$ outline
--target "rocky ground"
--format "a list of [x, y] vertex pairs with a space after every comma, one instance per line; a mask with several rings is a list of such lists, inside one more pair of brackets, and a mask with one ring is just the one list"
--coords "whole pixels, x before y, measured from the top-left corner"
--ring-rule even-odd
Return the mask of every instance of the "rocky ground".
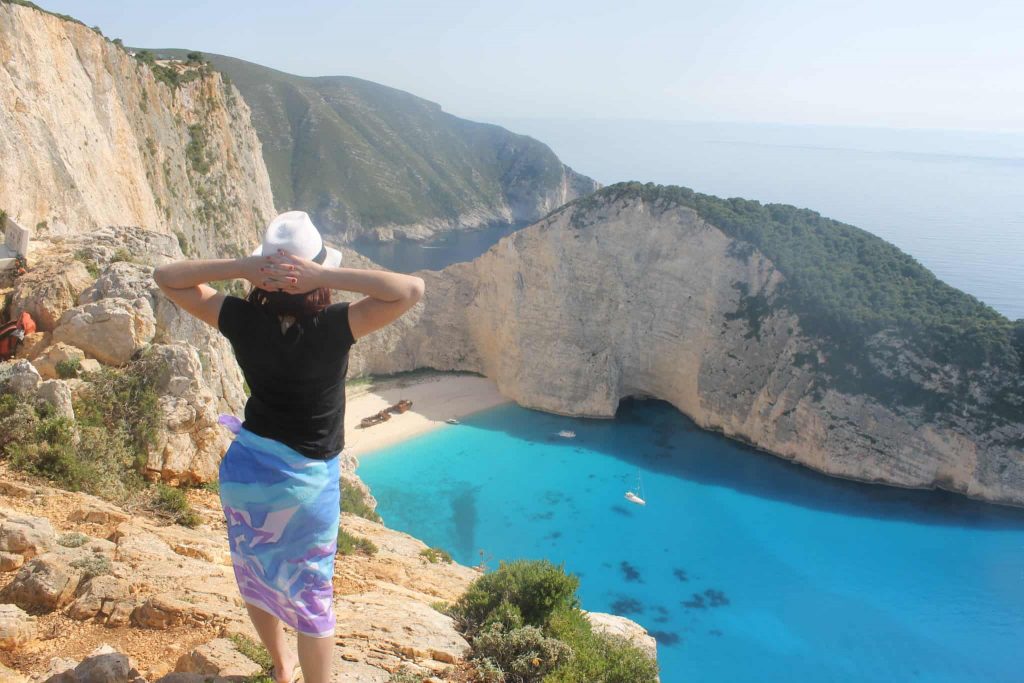
[[[55, 677], [104, 646], [127, 658], [138, 677], [150, 681], [187, 679], [166, 677], [175, 672], [227, 675], [254, 675], [261, 670], [252, 661], [240, 656], [230, 638], [234, 634], [256, 639], [234, 583], [217, 495], [200, 489], [189, 493], [204, 523], [193, 530], [122, 510], [93, 496], [54, 489], [0, 468], [0, 569], [0, 663], [18, 673], [0, 674], [0, 681], [91, 681], [97, 678]], [[413, 538], [364, 519], [345, 514], [342, 525], [349, 532], [372, 540], [379, 547], [375, 556], [339, 556], [336, 563], [337, 681], [384, 681], [403, 666], [414, 672], [453, 675], [468, 646], [449, 618], [430, 605], [455, 599], [479, 573], [457, 564], [431, 564], [419, 554], [427, 546]], [[118, 675], [108, 680], [132, 680]]]

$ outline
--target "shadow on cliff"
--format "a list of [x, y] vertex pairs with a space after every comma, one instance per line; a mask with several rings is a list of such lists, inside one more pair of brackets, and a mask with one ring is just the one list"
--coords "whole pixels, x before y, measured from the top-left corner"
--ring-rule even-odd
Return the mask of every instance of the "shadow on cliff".
[[[828, 476], [699, 428], [670, 404], [660, 400], [623, 400], [614, 421], [559, 416], [509, 405], [467, 417], [464, 422], [479, 428], [503, 431], [519, 439], [534, 441], [556, 440], [559, 429], [577, 431], [573, 445], [605, 452], [639, 468], [709, 485], [729, 488], [742, 493], [837, 514], [916, 523], [970, 528], [1024, 530], [1024, 509], [984, 503], [947, 491], [916, 490], [858, 482]], [[651, 436], [638, 442], [637, 429]]]

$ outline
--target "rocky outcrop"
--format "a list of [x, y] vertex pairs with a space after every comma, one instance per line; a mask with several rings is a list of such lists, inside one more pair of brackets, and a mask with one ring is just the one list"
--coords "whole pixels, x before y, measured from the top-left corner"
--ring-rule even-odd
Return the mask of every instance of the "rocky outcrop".
[[155, 386], [163, 419], [163, 428], [158, 432], [156, 443], [150, 450], [146, 470], [164, 481], [179, 483], [197, 483], [216, 480], [220, 459], [230, 443], [227, 431], [218, 425], [217, 399], [203, 381], [199, 355], [191, 346], [177, 343], [151, 346], [149, 357], [160, 364], [162, 371]]
[[[26, 358], [0, 365], [0, 392], [11, 392], [30, 400], [49, 403], [60, 415], [74, 419], [73, 395], [89, 382], [89, 375], [104, 365], [127, 367], [145, 351], [165, 368], [156, 387], [163, 419], [146, 464], [147, 475], [171, 483], [194, 483], [214, 480], [220, 459], [229, 442], [227, 432], [216, 423], [219, 413], [242, 415], [246, 399], [242, 376], [229, 342], [216, 330], [183, 311], [162, 294], [151, 278], [154, 265], [184, 257], [174, 237], [137, 228], [115, 227], [38, 243], [36, 262], [30, 274], [40, 281], [63, 281], [85, 263], [95, 272], [83, 282], [73, 301], [51, 308], [63, 311], [46, 344], [36, 343]], [[14, 301], [50, 301], [44, 297], [33, 297], [34, 292], [23, 276], [15, 282]], [[127, 253], [140, 253], [141, 257], [124, 260]]]
[[124, 365], [140, 350], [153, 339], [156, 331], [154, 316], [149, 302], [142, 298], [132, 299], [113, 298], [73, 308], [65, 312], [54, 332], [54, 342], [65, 343], [79, 348], [102, 363], [117, 366]]
[[0, 186], [0, 207], [24, 225], [35, 226], [35, 236], [61, 237], [111, 225], [141, 225], [179, 238], [190, 253], [201, 255], [237, 255], [240, 244], [254, 241], [274, 212], [270, 184], [248, 107], [234, 88], [213, 71], [201, 66], [171, 66], [179, 75], [177, 86], [157, 78], [154, 68], [132, 57], [127, 50], [82, 24], [18, 4], [0, 3], [0, 150], [4, 181]]
[[224, 638], [219, 638], [204, 644], [179, 658], [176, 664], [176, 672], [223, 676], [238, 676], [245, 677], [257, 675], [262, 673], [262, 668], [253, 661], [238, 651], [235, 645], [231, 640]]
[[[539, 223], [506, 237], [475, 261], [419, 273], [426, 281], [426, 297], [396, 324], [353, 348], [352, 374], [384, 374], [424, 367], [479, 372], [494, 380], [502, 393], [524, 406], [564, 414], [610, 418], [623, 397], [663, 398], [702, 426], [832, 475], [910, 487], [939, 487], [992, 501], [1024, 505], [1024, 415], [995, 427], [947, 408], [929, 415], [916, 405], [889, 402], [824, 380], [815, 360], [833, 353], [828, 344], [803, 332], [803, 321], [778, 295], [786, 276], [762, 252], [731, 237], [690, 207], [650, 202], [627, 194], [616, 199], [594, 199], [567, 206]], [[942, 385], [945, 369], [922, 362], [897, 343], [878, 339], [875, 357], [896, 356], [883, 368], [901, 381]], [[987, 392], [983, 380], [972, 391]]]
[[34, 639], [36, 634], [36, 628], [35, 621], [30, 615], [14, 604], [0, 604], [0, 650], [12, 650], [22, 646]]
[[62, 262], [59, 268], [33, 270], [18, 279], [11, 303], [12, 311], [17, 316], [23, 311], [29, 312], [40, 331], [53, 332], [64, 312], [75, 306], [78, 294], [88, 286], [92, 280], [84, 264], [78, 261], [73, 260], [68, 262]]

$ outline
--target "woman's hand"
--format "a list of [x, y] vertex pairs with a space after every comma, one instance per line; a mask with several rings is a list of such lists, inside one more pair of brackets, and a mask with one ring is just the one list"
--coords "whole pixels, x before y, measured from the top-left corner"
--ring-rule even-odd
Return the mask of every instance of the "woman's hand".
[[321, 281], [324, 266], [313, 261], [279, 250], [278, 253], [263, 257], [257, 257], [265, 260], [260, 269], [267, 285], [260, 287], [268, 291], [280, 291], [296, 294], [306, 293], [322, 286]]
[[238, 276], [246, 280], [255, 287], [269, 291], [272, 289], [267, 281], [268, 276], [264, 269], [270, 265], [270, 261], [269, 257], [259, 256], [240, 257], [237, 262], [239, 267], [239, 271]]

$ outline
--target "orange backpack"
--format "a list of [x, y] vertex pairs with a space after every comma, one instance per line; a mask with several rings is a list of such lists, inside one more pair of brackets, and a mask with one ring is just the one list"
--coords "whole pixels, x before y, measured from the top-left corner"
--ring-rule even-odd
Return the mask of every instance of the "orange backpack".
[[18, 346], [27, 334], [35, 333], [36, 329], [36, 324], [30, 315], [27, 311], [23, 311], [17, 319], [6, 323], [0, 326], [0, 361], [7, 360], [13, 356]]

